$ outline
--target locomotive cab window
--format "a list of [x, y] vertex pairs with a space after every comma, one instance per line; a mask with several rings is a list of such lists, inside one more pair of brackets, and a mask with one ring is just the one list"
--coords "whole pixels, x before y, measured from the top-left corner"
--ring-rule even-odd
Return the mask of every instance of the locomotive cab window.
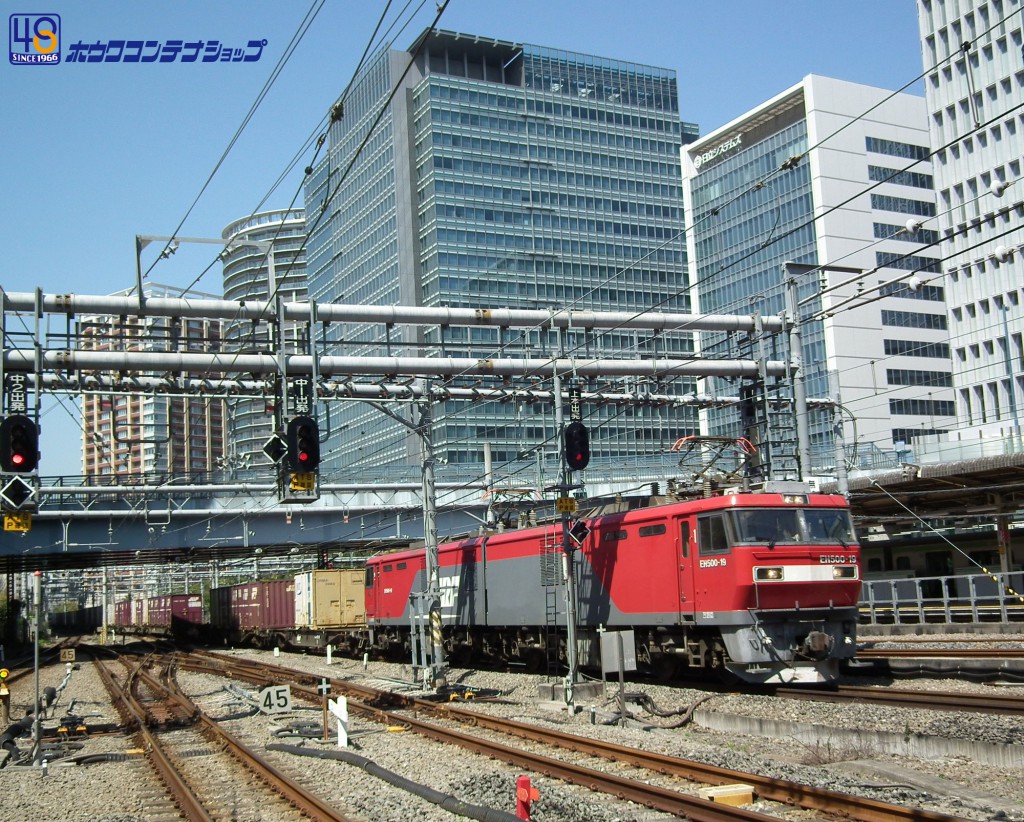
[[724, 517], [719, 514], [699, 518], [698, 525], [699, 555], [704, 555], [728, 553], [729, 547]]
[[809, 537], [810, 542], [850, 545], [856, 541], [849, 513], [843, 509], [803, 509], [803, 514]]
[[760, 509], [738, 510], [732, 512], [733, 522], [739, 542], [765, 544], [793, 543], [801, 541], [801, 530], [797, 509]]
[[365, 587], [370, 588], [373, 586], [374, 578], [374, 567], [368, 565], [366, 569], [365, 578]]

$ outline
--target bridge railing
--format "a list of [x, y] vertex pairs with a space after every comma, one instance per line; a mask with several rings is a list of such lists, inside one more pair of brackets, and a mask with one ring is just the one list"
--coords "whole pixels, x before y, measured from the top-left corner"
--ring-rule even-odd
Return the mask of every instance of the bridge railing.
[[896, 624], [1010, 622], [1024, 622], [1024, 572], [1015, 572], [1007, 574], [976, 574], [863, 580], [860, 606], [860, 624]]

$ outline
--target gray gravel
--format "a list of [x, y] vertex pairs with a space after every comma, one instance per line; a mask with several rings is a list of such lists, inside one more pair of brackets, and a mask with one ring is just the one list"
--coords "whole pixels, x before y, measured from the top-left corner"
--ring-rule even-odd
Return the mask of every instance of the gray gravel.
[[[599, 723], [615, 718], [617, 685], [609, 684], [602, 697], [592, 700], [598, 724], [591, 724], [590, 702], [575, 716], [537, 699], [538, 678], [521, 674], [452, 670], [449, 681], [502, 691], [503, 703], [476, 702], [471, 708], [747, 772], [821, 786], [970, 819], [1024, 822], [1024, 769], [995, 767], [960, 757], [917, 759], [887, 755], [864, 748], [852, 750], [785, 737], [771, 739], [711, 731], [696, 721], [679, 728], [660, 728], [679, 719], [653, 716], [636, 703], [628, 707], [636, 719], [625, 728]], [[961, 738], [1019, 746], [1024, 744], [1024, 722], [1015, 718], [811, 702], [729, 694], [710, 694], [695, 688], [673, 688], [644, 683], [626, 683], [627, 692], [643, 692], [661, 709], [685, 708], [703, 699], [700, 711], [811, 723], [825, 729], [851, 727]], [[50, 766], [45, 777], [36, 769], [9, 766], [0, 772], [7, 811], [32, 820], [100, 820], [132, 822], [143, 818], [146, 797], [161, 790], [138, 759], [85, 766]], [[516, 769], [466, 753], [445, 749], [409, 733], [388, 732], [357, 717], [352, 720], [353, 750], [384, 768], [466, 802], [513, 812]], [[461, 818], [347, 764], [274, 753], [275, 762], [359, 821], [416, 819], [428, 822], [446, 822]], [[539, 776], [533, 779], [541, 794], [533, 809], [534, 820], [642, 820], [652, 822], [670, 817]], [[319, 740], [286, 735], [298, 724], [318, 728], [321, 711], [300, 708], [291, 714], [230, 720], [230, 729], [256, 747], [275, 741], [323, 749]], [[311, 672], [379, 686], [409, 676], [405, 665], [338, 660], [329, 668], [320, 657], [282, 654], [277, 663]], [[57, 705], [58, 716], [74, 698], [78, 713], [94, 714], [93, 721], [117, 721], [97, 676], [88, 664], [83, 664]], [[239, 713], [239, 696], [224, 689], [224, 680], [180, 671], [178, 680], [212, 715], [223, 716]], [[898, 687], [977, 691], [991, 686], [945, 680], [897, 682]], [[126, 751], [131, 743], [120, 736], [90, 738], [83, 751]], [[805, 813], [758, 801], [749, 808], [791, 819], [807, 818]], [[19, 716], [32, 699], [23, 685], [15, 683], [12, 715]], [[235, 654], [272, 660], [272, 653], [245, 650]], [[592, 767], [613, 771], [618, 765], [588, 763]], [[529, 743], [505, 740], [505, 744], [522, 747]], [[1019, 685], [1000, 692], [1024, 692]], [[649, 777], [659, 784], [671, 784], [659, 777]]]

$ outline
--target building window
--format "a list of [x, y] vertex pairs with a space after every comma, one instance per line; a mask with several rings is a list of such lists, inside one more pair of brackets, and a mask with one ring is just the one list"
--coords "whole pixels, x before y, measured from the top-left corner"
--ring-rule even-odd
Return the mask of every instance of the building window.
[[923, 329], [942, 330], [947, 330], [947, 321], [945, 315], [926, 313], [904, 311], [882, 310], [881, 315], [882, 325], [886, 326], [919, 328]]
[[944, 301], [944, 290], [941, 286], [923, 285], [913, 291], [906, 282], [898, 282], [884, 284], [879, 290], [879, 294], [884, 297], [896, 297], [900, 298], [933, 301]]
[[951, 416], [955, 415], [955, 405], [954, 401], [938, 400], [900, 399], [890, 399], [889, 404], [890, 413], [894, 415]]
[[887, 356], [909, 356], [950, 359], [950, 352], [948, 344], [942, 343], [925, 343], [909, 340], [884, 339], [884, 351]]
[[930, 257], [915, 255], [898, 254], [890, 252], [876, 252], [876, 266], [912, 271], [923, 271], [931, 273], [940, 273], [939, 260]]
[[878, 182], [888, 182], [901, 185], [933, 190], [933, 176], [931, 175], [878, 166], [868, 165], [868, 176], [871, 181]]
[[936, 212], [934, 203], [929, 202], [872, 193], [871, 198], [871, 209], [929, 217], [934, 217]]
[[923, 160], [930, 156], [930, 149], [927, 147], [868, 136], [865, 139], [866, 150], [870, 152], [908, 159]]
[[948, 387], [952, 386], [952, 374], [947, 372], [903, 369], [886, 369], [887, 381], [888, 385], [919, 386], [929, 386]]

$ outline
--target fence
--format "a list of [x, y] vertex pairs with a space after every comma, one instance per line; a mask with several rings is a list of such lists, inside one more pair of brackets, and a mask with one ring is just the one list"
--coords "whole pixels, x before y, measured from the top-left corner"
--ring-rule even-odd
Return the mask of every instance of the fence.
[[1024, 622], [1024, 573], [1015, 572], [1008, 574], [978, 574], [914, 578], [916, 577], [867, 580], [863, 581], [860, 607], [861, 624], [914, 624], [933, 623]]

